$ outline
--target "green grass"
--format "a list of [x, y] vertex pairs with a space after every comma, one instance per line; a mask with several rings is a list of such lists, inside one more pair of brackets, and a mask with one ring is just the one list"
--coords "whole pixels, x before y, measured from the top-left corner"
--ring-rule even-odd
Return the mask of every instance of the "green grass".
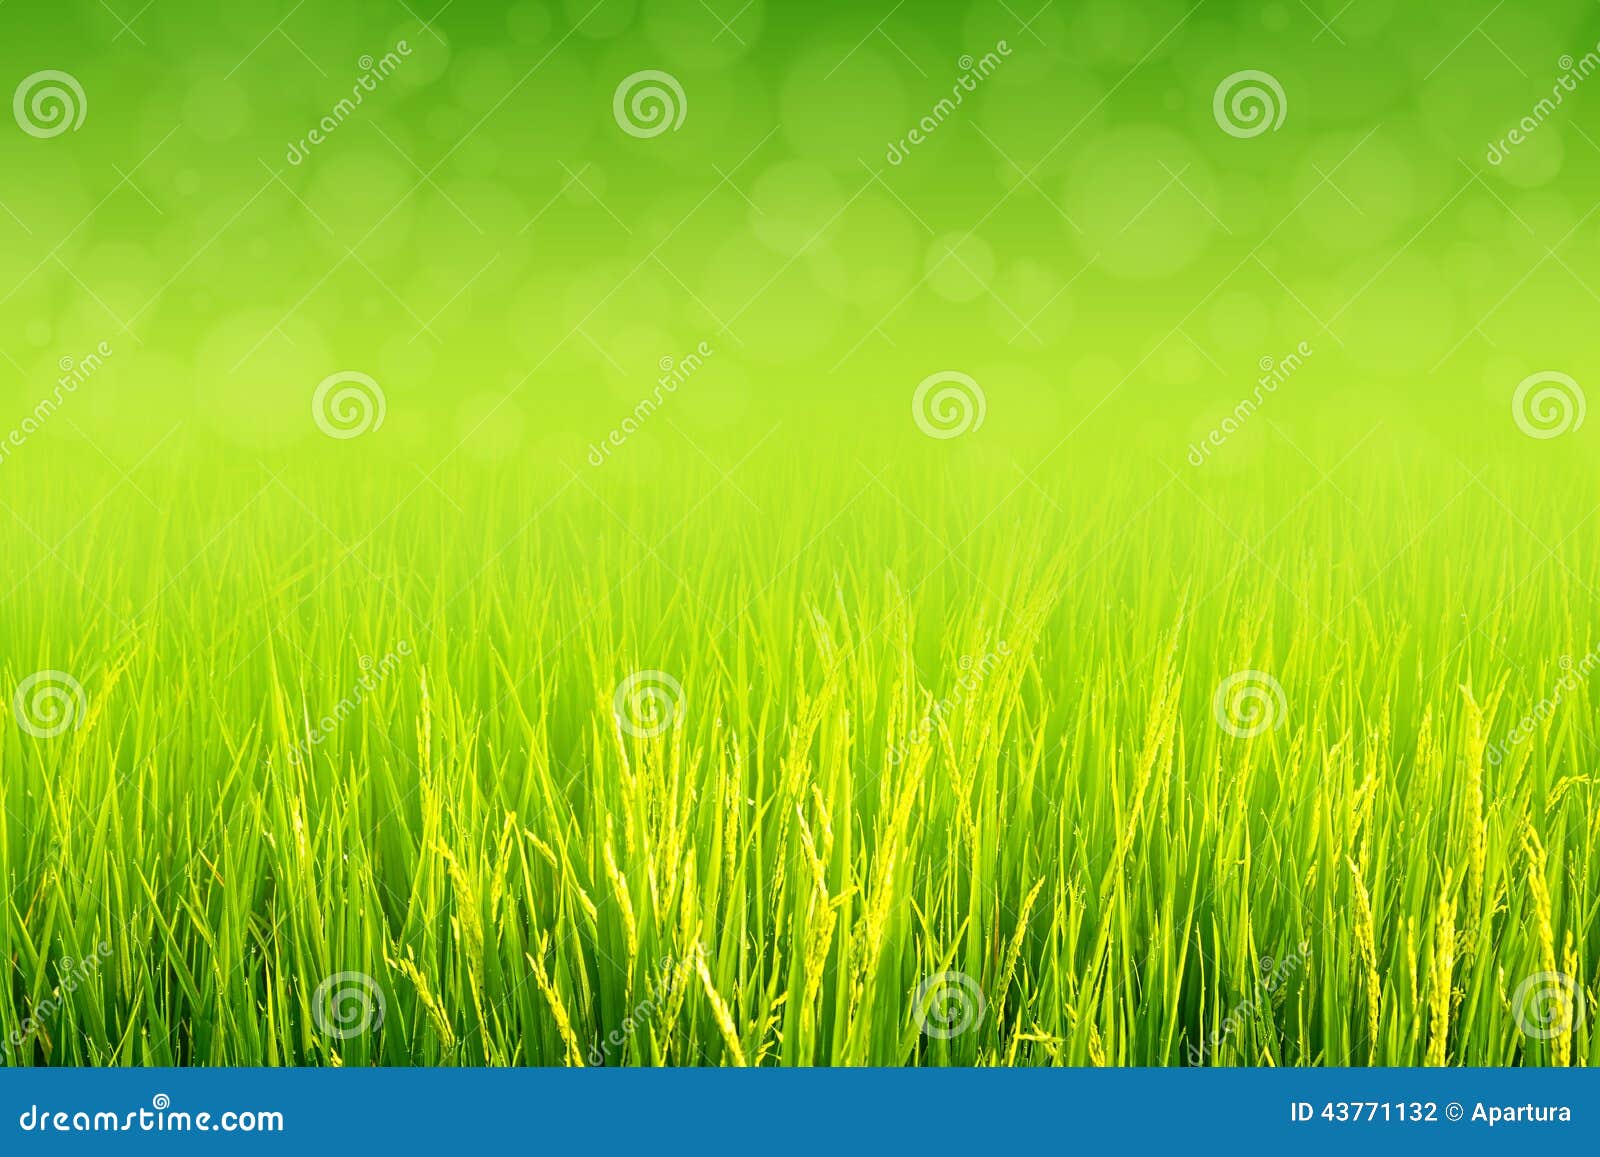
[[[1387, 427], [1343, 462], [1312, 465], [1282, 441], [1200, 469], [1072, 448], [1031, 477], [976, 439], [804, 454], [768, 446], [725, 479], [692, 452], [649, 470], [624, 447], [602, 470], [525, 461], [447, 466], [431, 480], [361, 440], [258, 466], [196, 451], [166, 454], [125, 482], [95, 455], [33, 455], [26, 493], [7, 497], [0, 663], [6, 694], [40, 668], [70, 672], [85, 692], [76, 728], [38, 739], [7, 716], [0, 732], [0, 948], [10, 969], [0, 1037], [42, 1021], [5, 1059], [18, 1064], [581, 1064], [872, 1064], [1188, 1064], [1446, 1064], [1592, 1063], [1600, 1052], [1591, 1024], [1597, 961], [1596, 696], [1586, 677], [1498, 763], [1483, 756], [1599, 641], [1593, 471], [1559, 470], [1561, 446], [1527, 443], [1475, 465]], [[1213, 693], [1236, 670], [1267, 671], [1284, 690], [1278, 725], [1246, 738], [1218, 726]], [[319, 984], [345, 971], [367, 974], [384, 996], [382, 1026], [341, 1038], [322, 1031], [312, 1010]], [[683, 690], [669, 726], [641, 737], [616, 724], [615, 689], [634, 671], [665, 671]], [[1581, 1009], [1547, 1039], [1521, 1030], [1512, 998], [1539, 973], [1571, 977]], [[928, 977], [959, 972], [984, 1003], [948, 1038], [921, 1032], [914, 998]]]

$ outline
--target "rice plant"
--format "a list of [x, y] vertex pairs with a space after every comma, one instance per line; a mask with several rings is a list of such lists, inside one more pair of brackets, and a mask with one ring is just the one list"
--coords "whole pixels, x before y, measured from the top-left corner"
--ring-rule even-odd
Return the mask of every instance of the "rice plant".
[[20, 526], [3, 538], [14, 587], [0, 605], [7, 725], [0, 733], [6, 1063], [125, 1065], [1577, 1065], [1594, 1061], [1596, 855], [1594, 535], [1584, 531], [1600, 497], [1589, 473], [1548, 484], [1551, 459], [1531, 444], [1468, 468], [1442, 448], [1384, 430], [1328, 471], [1281, 445], [1227, 472], [1075, 447], [1021, 480], [971, 440], [947, 444], [911, 432], [846, 451], [779, 437], [728, 474], [689, 454], [667, 471], [633, 460], [448, 464], [423, 483], [363, 442], [241, 467], [191, 445], [121, 485], [90, 455], [34, 461]]

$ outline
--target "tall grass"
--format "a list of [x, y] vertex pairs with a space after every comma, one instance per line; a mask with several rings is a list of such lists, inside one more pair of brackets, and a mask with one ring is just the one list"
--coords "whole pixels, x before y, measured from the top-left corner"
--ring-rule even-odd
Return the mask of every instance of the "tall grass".
[[[259, 468], [192, 455], [120, 483], [92, 461], [35, 462], [2, 541], [13, 589], [0, 605], [0, 672], [7, 693], [36, 669], [69, 671], [85, 689], [79, 725], [50, 740], [0, 727], [0, 866], [7, 891], [0, 943], [10, 974], [0, 1019], [9, 1064], [98, 1064], [1580, 1064], [1595, 1061], [1596, 885], [1595, 692], [1586, 679], [1502, 757], [1485, 753], [1599, 641], [1592, 477], [1549, 487], [1509, 464], [1474, 472], [1377, 437], [1327, 479], [1286, 448], [1238, 471], [1078, 459], [1031, 478], [968, 447], [922, 441], [885, 462], [765, 452], [730, 476], [682, 462], [673, 472], [514, 463], [447, 467], [428, 482], [358, 443]], [[1275, 725], [1245, 737], [1218, 725], [1216, 687], [1243, 669], [1269, 673], [1284, 690]], [[364, 972], [383, 994], [383, 1023], [343, 1037], [324, 1031], [312, 1005], [326, 979]], [[622, 726], [614, 709], [617, 686], [635, 671], [665, 671], [683, 690], [668, 726]], [[1568, 976], [1581, 1006], [1549, 1035], [1528, 1032], [1516, 990], [1541, 972]], [[968, 1020], [951, 1036], [922, 1031], [928, 1015]], [[978, 991], [983, 1010], [940, 1004]]]

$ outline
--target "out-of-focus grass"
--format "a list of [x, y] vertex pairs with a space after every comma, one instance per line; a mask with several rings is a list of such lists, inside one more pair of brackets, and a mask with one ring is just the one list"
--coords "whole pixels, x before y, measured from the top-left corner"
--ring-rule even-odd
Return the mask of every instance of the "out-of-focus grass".
[[[625, 449], [599, 470], [514, 462], [438, 473], [354, 461], [362, 443], [258, 468], [196, 457], [119, 481], [91, 457], [30, 463], [29, 494], [9, 502], [0, 660], [6, 695], [37, 669], [69, 672], [85, 691], [78, 726], [50, 739], [0, 727], [0, 944], [9, 977], [0, 1017], [10, 1064], [686, 1064], [1535, 1064], [1592, 1062], [1596, 898], [1595, 698], [1586, 673], [1523, 741], [1485, 755], [1600, 642], [1592, 478], [1553, 487], [1510, 465], [1474, 470], [1376, 437], [1327, 477], [1284, 446], [1243, 467], [1075, 459], [1036, 476], [931, 440], [889, 461], [762, 453], [735, 470], [632, 471]], [[341, 972], [365, 973], [383, 995], [383, 1022], [340, 1038], [313, 1015], [318, 986]], [[1218, 724], [1217, 685], [1243, 670], [1267, 673], [1284, 690], [1270, 727], [1245, 738]], [[666, 727], [618, 723], [616, 689], [634, 672], [664, 672], [681, 689]], [[1543, 1024], [1523, 981], [1561, 973], [1572, 1015]], [[920, 1031], [929, 1012], [961, 1022], [949, 1038]]]

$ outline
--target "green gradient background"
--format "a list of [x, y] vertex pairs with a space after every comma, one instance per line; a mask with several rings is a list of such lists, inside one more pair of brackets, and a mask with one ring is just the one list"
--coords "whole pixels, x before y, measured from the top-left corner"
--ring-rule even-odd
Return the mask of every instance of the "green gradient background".
[[[116, 351], [0, 468], [0, 533], [15, 575], [0, 605], [4, 685], [51, 666], [85, 684], [91, 718], [57, 744], [0, 733], [17, 1008], [38, 1007], [53, 961], [104, 935], [123, 953], [99, 1003], [61, 1013], [52, 1062], [328, 1061], [305, 1008], [324, 976], [361, 967], [390, 994], [389, 1028], [340, 1047], [351, 1063], [560, 1063], [569, 1055], [525, 963], [547, 954], [585, 1035], [619, 1023], [641, 978], [613, 904], [584, 926], [572, 889], [605, 897], [610, 818], [649, 827], [655, 801], [622, 803], [605, 728], [616, 682], [635, 669], [670, 669], [688, 688], [683, 727], [650, 751], [734, 773], [684, 789], [696, 826], [673, 852], [713, 874], [723, 789], [752, 809], [750, 871], [650, 931], [674, 955], [702, 946], [744, 1032], [764, 1035], [804, 930], [761, 913], [774, 865], [806, 880], [773, 768], [807, 767], [812, 735], [842, 833], [830, 880], [849, 918], [892, 896], [879, 972], [829, 971], [810, 1030], [785, 1036], [785, 1063], [1015, 1062], [1022, 1022], [995, 1018], [945, 1051], [919, 1039], [906, 1006], [920, 979], [955, 965], [983, 978], [1015, 929], [1028, 1012], [1063, 1049], [1027, 1048], [1021, 1060], [1167, 1064], [1304, 934], [1316, 938], [1316, 972], [1274, 1025], [1238, 1043], [1243, 1063], [1421, 1063], [1428, 998], [1466, 992], [1447, 1058], [1502, 1064], [1546, 1055], [1515, 1030], [1505, 988], [1542, 969], [1593, 977], [1594, 816], [1589, 695], [1466, 805], [1463, 687], [1511, 689], [1490, 713], [1497, 736], [1553, 685], [1558, 657], [1594, 647], [1593, 422], [1548, 442], [1525, 437], [1510, 413], [1516, 384], [1544, 370], [1592, 383], [1600, 240], [1600, 81], [1588, 80], [1500, 167], [1484, 155], [1600, 37], [1594, 4], [1194, 3], [522, 3], [197, 4], [12, 0], [0, 6], [4, 93], [41, 68], [75, 74], [89, 99], [82, 130], [39, 141], [0, 117], [0, 433], [52, 392], [61, 359]], [[950, 769], [1012, 794], [981, 799], [991, 843], [964, 849], [942, 784], [898, 854], [882, 751], [1003, 630], [1031, 664], [1004, 722], [950, 750]], [[536, 860], [491, 929], [487, 982], [451, 937], [470, 904], [450, 892], [438, 847], [481, 869], [512, 820], [582, 847], [554, 885]], [[1348, 859], [1368, 856], [1325, 816], [1362, 807], [1356, 758], [1392, 766], [1370, 824], [1385, 1021], [1370, 1042], [1357, 1018]], [[1486, 950], [1405, 996], [1440, 900], [1460, 892], [1461, 841], [1489, 832], [1489, 885], [1462, 914]], [[301, 713], [324, 711], [400, 639], [421, 658], [296, 774], [283, 763]], [[1180, 780], [1125, 844], [1122, 806], [1144, 790], [1129, 761], [1162, 698], [1182, 704]], [[1286, 684], [1292, 725], [1248, 744], [1218, 731], [1211, 697], [1221, 678], [1259, 666]], [[983, 427], [950, 442], [924, 438], [909, 412], [916, 384], [940, 370], [971, 374], [988, 402]], [[689, 99], [681, 130], [638, 140], [612, 118], [617, 83], [643, 68], [674, 73]], [[369, 373], [387, 395], [382, 429], [336, 442], [311, 419], [313, 389], [337, 371]], [[1279, 130], [1237, 140], [1212, 117], [1217, 83], [1245, 68], [1273, 73], [1289, 101]], [[1186, 454], [1254, 388], [1261, 366], [1304, 343], [1316, 352], [1202, 470]], [[654, 388], [661, 363], [705, 343], [716, 353], [600, 470], [586, 456]], [[302, 166], [284, 155], [401, 38], [414, 53]], [[999, 40], [1012, 54], [901, 166], [884, 155]], [[1530, 912], [1523, 823], [1548, 840], [1561, 956], [1548, 964]], [[469, 1044], [452, 1053], [396, 959], [412, 951]], [[1090, 914], [1066, 946], [1018, 914], [1046, 875], [1043, 905]], [[667, 1057], [717, 1060], [717, 1018], [696, 1004]], [[1100, 873], [1132, 851], [1127, 906], [1099, 901]], [[462, 1027], [483, 993], [507, 1019], [499, 1041]], [[872, 890], [886, 860], [927, 890]], [[638, 893], [659, 866], [638, 849], [623, 865]], [[913, 904], [933, 899], [944, 919], [914, 924]], [[1186, 887], [1192, 926], [1166, 919]], [[771, 951], [752, 972], [741, 934]], [[1144, 982], [1177, 1012], [1137, 1004]], [[288, 839], [307, 813], [314, 847]]]
[[[1433, 10], [1360, 0], [1326, 28], [1301, 4], [1048, 4], [1040, 11], [999, 4], [747, 5], [726, 30], [698, 3], [451, 4], [430, 30], [395, 0], [343, 5], [190, 5], [162, 0], [125, 31], [102, 5], [10, 3], [2, 14], [7, 85], [42, 67], [72, 71], [89, 95], [83, 129], [50, 140], [0, 133], [3, 390], [21, 416], [53, 381], [55, 363], [108, 340], [118, 352], [99, 383], [73, 400], [72, 424], [127, 466], [171, 429], [250, 452], [316, 445], [309, 391], [336, 369], [372, 373], [389, 397], [382, 446], [430, 465], [446, 454], [582, 461], [585, 449], [651, 389], [657, 361], [709, 340], [718, 356], [673, 409], [685, 432], [737, 440], [779, 418], [843, 429], [902, 425], [911, 388], [931, 371], [956, 367], [976, 376], [990, 400], [985, 437], [1018, 453], [1125, 432], [1172, 462], [1253, 384], [1257, 363], [1307, 341], [1318, 351], [1274, 422], [1316, 430], [1335, 412], [1439, 428], [1459, 417], [1500, 433], [1513, 385], [1537, 369], [1584, 373], [1600, 225], [1587, 195], [1600, 168], [1593, 95], [1582, 89], [1499, 169], [1484, 153], [1555, 81], [1561, 54], [1581, 55], [1600, 40], [1600, 15], [1584, 2]], [[644, 141], [620, 132], [610, 112], [616, 82], [642, 67], [673, 71], [689, 96], [682, 130]], [[1272, 71], [1289, 97], [1281, 130], [1241, 141], [1216, 128], [1210, 98], [1220, 78], [1245, 67]], [[1004, 38], [1013, 55], [905, 164], [889, 167], [884, 152], [951, 87], [963, 52], [980, 56]], [[299, 168], [283, 156], [356, 81], [361, 54], [380, 55], [405, 38], [414, 55]], [[642, 463], [686, 450], [657, 430], [631, 447]]]

